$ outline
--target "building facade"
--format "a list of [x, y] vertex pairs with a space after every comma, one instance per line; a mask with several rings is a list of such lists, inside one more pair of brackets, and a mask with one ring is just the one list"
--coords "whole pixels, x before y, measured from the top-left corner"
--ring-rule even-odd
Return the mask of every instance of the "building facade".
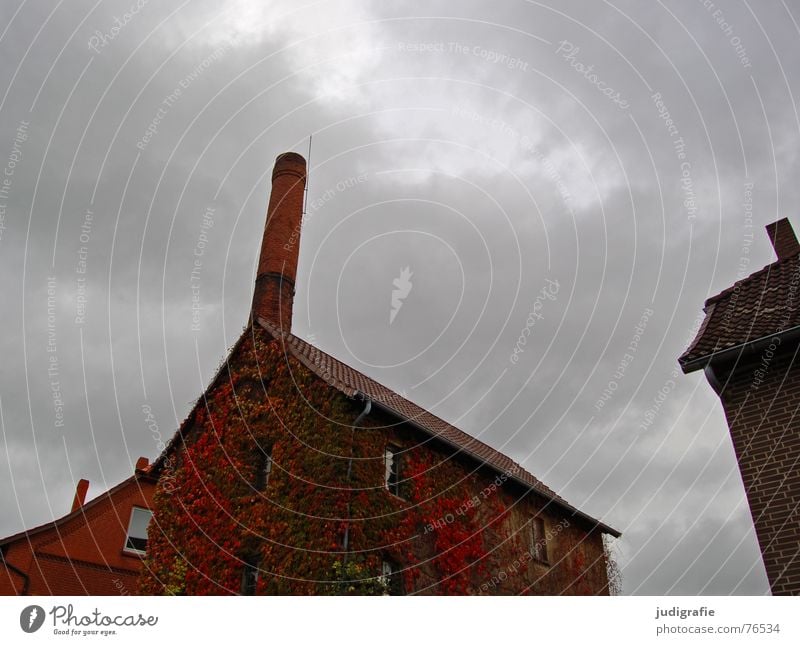
[[603, 536], [618, 537], [620, 533], [575, 508], [510, 459], [291, 333], [291, 319], [306, 173], [305, 159], [289, 152], [276, 161], [249, 323], [224, 363], [152, 470], [158, 481], [140, 592], [176, 594], [605, 594], [609, 592], [608, 563]]
[[800, 417], [800, 358], [798, 354], [800, 341], [800, 248], [790, 222], [783, 219], [768, 226], [767, 231], [778, 259], [706, 301], [705, 318], [695, 339], [679, 360], [685, 374], [702, 368], [709, 383], [720, 398], [726, 417], [772, 593], [776, 595], [800, 595]]
[[84, 479], [79, 481], [70, 513], [57, 520], [0, 540], [0, 595], [105, 595], [136, 594], [143, 557], [147, 548], [147, 530], [151, 517], [150, 510], [155, 484], [146, 458], [139, 458], [133, 476], [88, 502], [84, 502], [90, 483]]

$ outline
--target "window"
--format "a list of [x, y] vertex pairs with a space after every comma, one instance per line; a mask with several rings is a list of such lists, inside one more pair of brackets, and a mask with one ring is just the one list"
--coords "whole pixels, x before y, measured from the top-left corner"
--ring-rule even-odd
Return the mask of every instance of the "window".
[[402, 576], [394, 562], [388, 559], [383, 559], [381, 567], [381, 580], [386, 590], [384, 595], [404, 595]]
[[124, 550], [141, 554], [146, 553], [147, 541], [147, 529], [153, 514], [151, 511], [143, 508], [133, 507], [129, 522]]
[[254, 555], [249, 555], [244, 558], [244, 567], [242, 572], [241, 589], [241, 595], [255, 595], [259, 576], [259, 558]]
[[387, 447], [385, 450], [385, 486], [387, 490], [395, 495], [400, 496], [400, 472], [401, 460], [395, 447]]
[[273, 464], [272, 459], [272, 449], [271, 447], [267, 449], [259, 449], [258, 458], [259, 456], [257, 467], [255, 482], [255, 488], [262, 491], [265, 490], [268, 484]]
[[547, 550], [547, 543], [544, 520], [538, 517], [531, 519], [530, 528], [532, 549], [531, 553], [534, 559], [544, 563], [548, 563]]

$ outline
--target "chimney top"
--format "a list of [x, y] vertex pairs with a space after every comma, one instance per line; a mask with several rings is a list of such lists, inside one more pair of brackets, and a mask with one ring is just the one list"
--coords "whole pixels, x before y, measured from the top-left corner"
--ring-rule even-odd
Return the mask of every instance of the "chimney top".
[[302, 155], [294, 152], [286, 152], [277, 156], [275, 162], [272, 175], [272, 181], [281, 174], [287, 173], [294, 174], [300, 179], [305, 179], [306, 171], [306, 161]]
[[784, 218], [766, 226], [767, 233], [769, 237], [779, 261], [797, 255], [800, 251], [800, 246], [788, 218]]
[[141, 456], [137, 459], [135, 466], [135, 472], [142, 472], [146, 471], [149, 465], [149, 459], [145, 457]]
[[77, 484], [75, 494], [72, 505], [71, 512], [75, 511], [83, 506], [90, 483], [87, 479], [81, 479]]

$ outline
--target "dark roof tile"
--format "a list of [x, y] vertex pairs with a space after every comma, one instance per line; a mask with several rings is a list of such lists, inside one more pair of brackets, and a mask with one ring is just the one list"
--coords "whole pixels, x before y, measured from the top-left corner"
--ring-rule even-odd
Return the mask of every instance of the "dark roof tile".
[[800, 324], [800, 254], [771, 264], [743, 279], [706, 301], [706, 316], [694, 340], [679, 360], [684, 369], [691, 369], [693, 365], [699, 367], [714, 354], [750, 343], [785, 331]]

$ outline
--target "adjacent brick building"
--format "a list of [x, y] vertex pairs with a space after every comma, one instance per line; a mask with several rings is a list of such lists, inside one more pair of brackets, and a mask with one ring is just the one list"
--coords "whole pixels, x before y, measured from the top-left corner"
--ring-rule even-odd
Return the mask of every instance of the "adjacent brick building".
[[135, 594], [147, 540], [146, 530], [151, 516], [150, 508], [156, 480], [151, 476], [147, 459], [139, 458], [134, 475], [88, 502], [84, 502], [90, 483], [83, 478], [78, 484], [71, 512], [60, 519], [0, 540], [0, 595], [102, 595]]
[[289, 152], [277, 158], [249, 322], [221, 368], [152, 469], [158, 480], [142, 593], [200, 594], [470, 593], [608, 594], [607, 556], [602, 536], [620, 533], [575, 508], [509, 458], [294, 335], [291, 322], [306, 169], [303, 157]]
[[773, 595], [800, 594], [800, 405], [800, 305], [800, 245], [788, 220], [784, 219], [767, 226], [778, 260], [705, 301], [705, 318], [695, 339], [679, 360], [685, 374], [702, 368], [723, 405]]

